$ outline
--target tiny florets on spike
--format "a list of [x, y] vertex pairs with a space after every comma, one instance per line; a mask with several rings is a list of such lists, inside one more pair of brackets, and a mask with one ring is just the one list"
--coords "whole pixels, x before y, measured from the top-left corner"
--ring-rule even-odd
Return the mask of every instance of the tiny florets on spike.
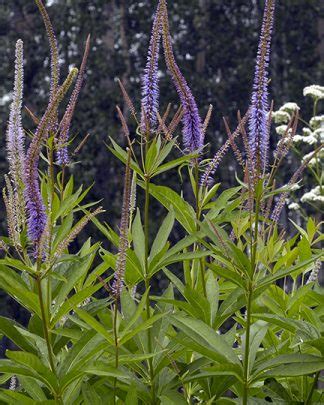
[[173, 51], [171, 35], [170, 35], [167, 9], [165, 0], [161, 0], [160, 5], [162, 8], [163, 21], [162, 19], [162, 31], [165, 59], [173, 81], [181, 101], [183, 109], [183, 116], [182, 120], [183, 124], [183, 140], [185, 148], [190, 152], [199, 151], [203, 148], [204, 142], [204, 134], [201, 120], [196, 102], [189, 87], [176, 62]]
[[161, 4], [159, 2], [154, 19], [148, 52], [146, 65], [142, 79], [142, 106], [141, 129], [144, 134], [147, 129], [146, 119], [148, 122], [150, 130], [155, 128], [157, 121], [157, 116], [159, 101], [158, 72], [158, 63], [160, 44], [162, 24]]
[[[323, 145], [321, 145], [321, 146], [311, 153], [309, 155], [303, 162], [302, 164], [295, 172], [288, 183], [288, 187], [291, 189], [295, 185], [305, 169], [313, 157], [321, 151], [323, 147]], [[285, 206], [286, 199], [288, 195], [288, 191], [284, 191], [281, 195], [276, 204], [273, 210], [271, 215], [271, 219], [276, 223], [279, 221], [280, 215], [284, 206]]]
[[3, 190], [3, 199], [5, 206], [7, 217], [8, 234], [10, 239], [14, 246], [18, 247], [19, 243], [19, 232], [17, 216], [17, 208], [15, 194], [9, 177], [5, 175], [5, 182], [6, 186]]
[[69, 159], [67, 147], [66, 143], [67, 143], [69, 136], [69, 131], [73, 115], [78, 98], [83, 82], [87, 59], [89, 54], [90, 46], [90, 34], [87, 39], [84, 53], [82, 61], [76, 83], [70, 98], [69, 103], [62, 120], [60, 126], [60, 135], [58, 139], [57, 148], [57, 163], [61, 165], [66, 165], [69, 163]]
[[22, 122], [21, 114], [23, 90], [23, 42], [19, 39], [16, 44], [15, 65], [15, 75], [13, 96], [13, 100], [11, 104], [7, 134], [7, 148], [10, 174], [10, 178], [12, 179], [15, 197], [15, 203], [17, 211], [17, 227], [20, 228], [25, 218], [25, 204], [23, 196], [23, 192], [24, 162], [25, 158], [24, 149], [24, 143], [25, 137]]
[[47, 133], [48, 126], [57, 110], [57, 107], [71, 85], [73, 80], [79, 71], [75, 68], [72, 69], [64, 83], [59, 89], [53, 99], [50, 103], [45, 113], [40, 121], [28, 150], [26, 157], [24, 183], [25, 181], [25, 197], [27, 202], [28, 218], [28, 235], [30, 239], [38, 244], [40, 240], [46, 224], [46, 213], [44, 204], [41, 196], [38, 178], [38, 165], [42, 142]]
[[309, 284], [317, 281], [318, 280], [318, 276], [321, 268], [321, 261], [319, 260], [317, 260], [314, 265], [313, 270], [312, 270], [306, 283], [307, 284]]
[[131, 157], [130, 149], [128, 149], [128, 157], [126, 165], [123, 196], [122, 211], [119, 230], [119, 241], [118, 256], [116, 264], [116, 269], [112, 286], [112, 290], [114, 294], [116, 299], [119, 298], [123, 288], [124, 282], [124, 277], [126, 265], [126, 254], [128, 246], [128, 238], [129, 224], [131, 205], [132, 184], [131, 177], [130, 161]]
[[93, 211], [86, 214], [71, 230], [65, 238], [57, 247], [54, 254], [53, 261], [60, 257], [63, 253], [75, 239], [83, 229], [88, 223], [91, 220], [96, 216], [100, 214], [106, 212], [101, 208], [103, 207], [99, 207]]
[[240, 122], [236, 129], [231, 135], [231, 139], [228, 139], [218, 151], [210, 162], [203, 174], [200, 181], [201, 185], [202, 186], [206, 187], [212, 183], [212, 177], [219, 166], [223, 158], [231, 146], [232, 142], [240, 135], [242, 131], [242, 127], [246, 125], [249, 115], [250, 110], [249, 109]]
[[266, 0], [262, 26], [256, 62], [253, 90], [251, 98], [251, 113], [249, 123], [249, 140], [251, 152], [254, 163], [259, 169], [264, 170], [267, 166], [269, 143], [269, 132], [268, 115], [269, 111], [268, 92], [268, 71], [270, 56], [271, 37], [274, 17], [275, 0]]
[[[42, 0], [35, 0], [37, 6], [40, 12], [43, 19], [46, 30], [47, 36], [49, 41], [51, 57], [51, 68], [50, 91], [50, 97], [49, 101], [51, 102], [55, 96], [56, 92], [58, 91], [59, 85], [60, 74], [59, 61], [59, 57], [58, 46], [56, 36], [50, 19]], [[55, 131], [57, 128], [57, 118], [56, 114], [53, 114], [53, 118], [49, 124], [49, 129]]]

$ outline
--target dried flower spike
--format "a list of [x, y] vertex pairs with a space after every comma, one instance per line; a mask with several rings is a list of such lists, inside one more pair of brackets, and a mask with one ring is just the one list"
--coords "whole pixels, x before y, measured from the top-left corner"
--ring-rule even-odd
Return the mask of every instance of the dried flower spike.
[[92, 218], [93, 218], [101, 213], [106, 212], [101, 208], [103, 207], [99, 207], [93, 211], [88, 213], [82, 218], [80, 220], [71, 230], [66, 237], [58, 246], [54, 254], [53, 261], [61, 256], [63, 253], [75, 239]]
[[269, 136], [268, 115], [269, 111], [268, 92], [268, 71], [270, 56], [271, 37], [273, 24], [275, 4], [275, 0], [266, 0], [262, 26], [257, 55], [254, 80], [251, 101], [251, 113], [249, 121], [249, 140], [252, 157], [255, 165], [259, 171], [264, 170], [267, 166], [269, 143]]
[[71, 122], [78, 98], [82, 85], [84, 77], [85, 70], [90, 48], [90, 35], [87, 37], [85, 49], [82, 61], [76, 82], [75, 86], [71, 95], [67, 108], [60, 124], [60, 134], [58, 139], [57, 148], [57, 163], [61, 165], [66, 165], [69, 163], [69, 159], [67, 147], [66, 143], [68, 142], [69, 136], [69, 131]]
[[196, 102], [189, 87], [178, 66], [175, 60], [169, 26], [166, 2], [165, 0], [161, 0], [159, 3], [163, 14], [162, 29], [163, 43], [165, 59], [173, 81], [181, 101], [183, 109], [183, 116], [182, 120], [183, 124], [183, 140], [185, 148], [190, 152], [199, 151], [203, 148], [204, 142], [204, 134], [201, 120]]
[[[49, 102], [52, 102], [59, 88], [60, 71], [59, 64], [59, 59], [58, 46], [56, 36], [50, 19], [42, 0], [35, 0], [37, 6], [42, 16], [46, 30], [47, 36], [49, 41], [51, 58], [51, 68], [50, 91], [50, 97]], [[56, 131], [57, 127], [57, 117], [54, 113], [48, 129], [51, 130]]]
[[250, 110], [248, 110], [233, 133], [231, 135], [231, 139], [227, 139], [227, 140], [223, 145], [217, 152], [207, 167], [203, 174], [201, 178], [201, 185], [205, 187], [209, 185], [212, 180], [212, 177], [217, 169], [220, 163], [230, 147], [232, 142], [241, 134], [242, 130], [242, 126], [244, 127], [249, 117]]

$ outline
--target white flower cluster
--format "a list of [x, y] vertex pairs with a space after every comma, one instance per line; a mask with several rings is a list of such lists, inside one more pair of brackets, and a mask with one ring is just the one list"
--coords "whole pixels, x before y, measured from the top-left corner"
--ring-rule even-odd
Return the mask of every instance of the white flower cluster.
[[321, 261], [319, 260], [317, 260], [314, 265], [314, 267], [310, 274], [308, 279], [306, 283], [307, 284], [309, 284], [313, 282], [316, 282], [318, 279], [319, 272], [321, 268]]
[[324, 99], [324, 86], [316, 85], [312, 85], [304, 88], [303, 93], [304, 96], [310, 96], [317, 100]]
[[[316, 165], [321, 163], [321, 162], [324, 158], [324, 149], [322, 149], [317, 153], [317, 157], [315, 156], [309, 161], [307, 165], [311, 167], [315, 166]], [[302, 162], [305, 163], [314, 153], [315, 152], [311, 152], [307, 154], [302, 158]]]
[[310, 123], [311, 127], [317, 128], [322, 127], [324, 126], [324, 115], [319, 115], [321, 116], [315, 116], [311, 118]]
[[324, 193], [319, 185], [308, 192], [304, 194], [301, 198], [301, 202], [317, 202], [324, 203]]
[[296, 143], [302, 142], [306, 143], [310, 145], [316, 144], [317, 142], [317, 138], [314, 136], [313, 135], [309, 136], [305, 136], [299, 135], [298, 134], [293, 137], [293, 142]]
[[294, 202], [289, 204], [288, 209], [295, 211], [299, 210], [300, 209], [300, 205], [297, 203]]
[[288, 126], [286, 125], [281, 125], [277, 127], [276, 126], [276, 131], [278, 134], [282, 136], [285, 135]]
[[291, 114], [299, 110], [300, 110], [300, 108], [296, 103], [292, 102], [287, 102], [281, 107], [280, 107], [279, 111], [288, 113], [288, 114], [290, 118], [290, 114]]
[[274, 121], [276, 124], [280, 124], [282, 123], [286, 124], [290, 121], [290, 117], [289, 113], [284, 111], [279, 110], [277, 111], [272, 113], [272, 117]]
[[[315, 156], [314, 152], [324, 141], [324, 115], [315, 115], [310, 119], [309, 123], [305, 122], [305, 126], [299, 134], [292, 133], [292, 121], [294, 114], [300, 110], [299, 106], [293, 102], [288, 102], [272, 113], [272, 118], [276, 126], [276, 131], [280, 138], [274, 156], [283, 148], [290, 148], [291, 139], [294, 145], [302, 153], [302, 143], [308, 149], [309, 153], [305, 153], [302, 159], [302, 163], [305, 164], [317, 173], [317, 178], [321, 178], [320, 173], [322, 169], [324, 160], [324, 148], [320, 149]], [[324, 193], [320, 184], [303, 195], [300, 200], [301, 203], [312, 203], [318, 206], [324, 202]], [[315, 107], [318, 100], [324, 99], [324, 86], [312, 85], [304, 88], [303, 92], [304, 96], [312, 96], [314, 103]], [[286, 201], [290, 210], [295, 211], [300, 209], [300, 204], [294, 202]]]

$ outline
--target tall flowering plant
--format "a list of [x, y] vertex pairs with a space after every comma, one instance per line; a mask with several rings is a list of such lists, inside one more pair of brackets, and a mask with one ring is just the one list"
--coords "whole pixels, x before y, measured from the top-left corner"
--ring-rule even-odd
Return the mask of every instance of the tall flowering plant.
[[[299, 116], [296, 110], [289, 115], [282, 142], [278, 143], [272, 159], [270, 146], [272, 107], [269, 101], [269, 77], [270, 47], [274, 18], [275, 0], [266, 0], [250, 103], [242, 117], [239, 111], [235, 130], [224, 118], [224, 130], [229, 138], [211, 159], [205, 156], [205, 136], [212, 113], [211, 105], [203, 121], [192, 90], [182, 73], [174, 52], [166, 0], [160, 0], [157, 5], [142, 82], [139, 114], [122, 82], [118, 82], [137, 131], [131, 131], [126, 118], [117, 105], [117, 112], [125, 138], [126, 149], [112, 139], [108, 150], [125, 165], [123, 195], [119, 225], [116, 230], [96, 217], [103, 209], [89, 210], [93, 203], [81, 205], [88, 191], [73, 190], [73, 177], [66, 179], [70, 158], [67, 150], [72, 116], [81, 87], [90, 48], [89, 37], [80, 70], [73, 69], [63, 84], [59, 84], [58, 49], [53, 29], [43, 4], [37, 0], [50, 41], [52, 64], [49, 104], [42, 118], [34, 117], [37, 127], [27, 149], [20, 115], [22, 94], [23, 61], [21, 40], [17, 44], [15, 89], [8, 130], [8, 152], [10, 171], [7, 177], [4, 195], [7, 211], [9, 237], [0, 241], [5, 256], [0, 261], [0, 286], [32, 314], [27, 328], [0, 316], [0, 331], [16, 344], [18, 350], [6, 351], [6, 359], [0, 360], [3, 386], [0, 390], [0, 397], [4, 402], [77, 404], [96, 403], [122, 404], [264, 403], [312, 403], [322, 401], [318, 387], [323, 361], [322, 328], [320, 303], [322, 294], [317, 281], [322, 256], [320, 224], [310, 217], [305, 230], [296, 224], [296, 233], [288, 238], [280, 223], [282, 208], [310, 161], [316, 156], [317, 150], [295, 171], [287, 185], [277, 188], [276, 175], [294, 143]], [[159, 59], [162, 46], [166, 68], [179, 97], [179, 106], [171, 116], [171, 105], [159, 113]], [[231, 149], [243, 173], [237, 175], [238, 186], [221, 191], [221, 184], [214, 182], [224, 155]], [[89, 220], [98, 228], [111, 247], [88, 241], [72, 255], [70, 245]], [[178, 191], [158, 182], [159, 175], [177, 169], [181, 175]], [[76, 78], [76, 83], [63, 117], [59, 120], [58, 107]], [[152, 199], [157, 200], [168, 212], [161, 221], [152, 209]], [[163, 276], [166, 289], [154, 291], [154, 279]], [[153, 235], [153, 221], [159, 224], [157, 233]], [[74, 218], [82, 212], [84, 216], [74, 225]], [[46, 150], [45, 163], [41, 162], [42, 150]], [[192, 188], [181, 186], [187, 178]], [[178, 157], [171, 159], [171, 151], [178, 152]], [[181, 126], [182, 143], [178, 139], [178, 131]], [[172, 232], [176, 225], [178, 232], [176, 237]], [[38, 172], [45, 165], [46, 172]]]
[[[5, 177], [5, 186], [3, 193], [7, 216], [8, 237], [1, 238], [0, 285], [8, 294], [30, 313], [30, 319], [26, 328], [1, 316], [0, 329], [15, 345], [20, 351], [7, 351], [5, 360], [1, 360], [0, 370], [5, 374], [4, 382], [11, 378], [11, 389], [15, 386], [14, 380], [20, 381], [17, 390], [2, 391], [1, 399], [6, 401], [46, 400], [46, 396], [57, 403], [63, 403], [64, 390], [73, 382], [73, 377], [64, 388], [59, 379], [60, 369], [63, 362], [55, 346], [62, 337], [54, 334], [64, 323], [71, 308], [71, 301], [81, 306], [91, 293], [101, 288], [101, 284], [95, 278], [90, 281], [87, 272], [93, 261], [98, 247], [89, 241], [74, 255], [70, 254], [70, 246], [90, 219], [102, 212], [101, 207], [89, 212], [90, 204], [82, 204], [87, 192], [81, 188], [75, 191], [73, 177], [64, 180], [60, 167], [55, 164], [55, 154], [62, 155], [62, 149], [66, 151], [68, 140], [68, 131], [78, 95], [80, 91], [87, 57], [89, 50], [89, 37], [80, 70], [72, 68], [66, 79], [60, 83], [58, 47], [51, 21], [41, 0], [35, 0], [43, 18], [51, 49], [51, 74], [49, 100], [46, 110], [40, 118], [27, 109], [36, 125], [36, 129], [28, 132], [31, 139], [25, 135], [27, 131], [23, 126], [22, 113], [24, 74], [23, 42], [19, 39], [16, 44], [15, 72], [13, 96], [9, 118], [7, 134], [7, 154], [10, 172]], [[70, 101], [61, 121], [59, 121], [58, 109], [76, 78], [76, 82]], [[73, 282], [68, 275], [72, 275], [78, 266], [78, 273]], [[36, 386], [37, 393], [32, 393]]]

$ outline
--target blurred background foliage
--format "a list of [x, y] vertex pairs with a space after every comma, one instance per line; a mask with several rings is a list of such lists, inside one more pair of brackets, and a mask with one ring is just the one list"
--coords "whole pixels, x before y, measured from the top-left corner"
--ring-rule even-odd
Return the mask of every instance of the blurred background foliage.
[[[63, 78], [70, 66], [80, 64], [87, 35], [91, 33], [91, 50], [85, 82], [73, 122], [74, 148], [88, 132], [91, 136], [75, 160], [81, 161], [70, 168], [78, 183], [83, 183], [87, 186], [94, 184], [89, 197], [93, 200], [103, 199], [103, 205], [107, 210], [105, 219], [116, 228], [119, 218], [121, 202], [123, 167], [107, 150], [105, 143], [109, 135], [123, 145], [125, 140], [121, 132], [115, 109], [117, 103], [127, 112], [116, 79], [121, 79], [138, 108], [140, 100], [140, 80], [146, 57], [153, 14], [157, 2], [150, 0], [47, 0], [47, 7], [58, 37]], [[211, 156], [226, 139], [221, 117], [227, 116], [233, 129], [236, 125], [236, 113], [239, 108], [244, 113], [249, 102], [258, 38], [264, 4], [262, 0], [171, 0], [169, 4], [169, 12], [177, 59], [197, 100], [202, 116], [206, 114], [209, 103], [215, 107], [207, 135], [207, 152]], [[277, 5], [271, 66], [271, 89], [276, 108], [288, 101], [295, 101], [302, 107], [302, 115], [309, 116], [312, 106], [302, 95], [302, 90], [306, 85], [323, 83], [324, 63], [323, 35], [324, 29], [324, 13], [320, 6], [321, 0], [279, 0]], [[8, 169], [5, 154], [5, 133], [14, 73], [14, 48], [16, 40], [20, 38], [24, 41], [25, 65], [24, 104], [39, 116], [43, 113], [48, 101], [49, 77], [49, 49], [43, 22], [33, 0], [0, 0], [0, 117], [1, 123], [0, 146], [0, 180]], [[161, 57], [161, 111], [170, 101], [177, 109], [178, 99], [167, 74], [165, 65]], [[221, 179], [223, 188], [235, 184], [235, 161], [230, 152], [217, 172], [217, 181]], [[2, 234], [6, 233], [4, 211], [1, 204], [0, 225]], [[34, 126], [28, 115], [24, 113], [24, 127], [34, 130]], [[173, 178], [167, 179], [169, 185], [178, 187], [179, 179], [176, 173]], [[95, 233], [95, 229], [90, 227], [83, 233], [83, 240]], [[298, 161], [290, 157], [289, 167], [293, 171], [298, 165]], [[157, 206], [155, 212], [157, 227], [161, 218]], [[289, 171], [283, 171], [283, 180], [289, 177]]]

